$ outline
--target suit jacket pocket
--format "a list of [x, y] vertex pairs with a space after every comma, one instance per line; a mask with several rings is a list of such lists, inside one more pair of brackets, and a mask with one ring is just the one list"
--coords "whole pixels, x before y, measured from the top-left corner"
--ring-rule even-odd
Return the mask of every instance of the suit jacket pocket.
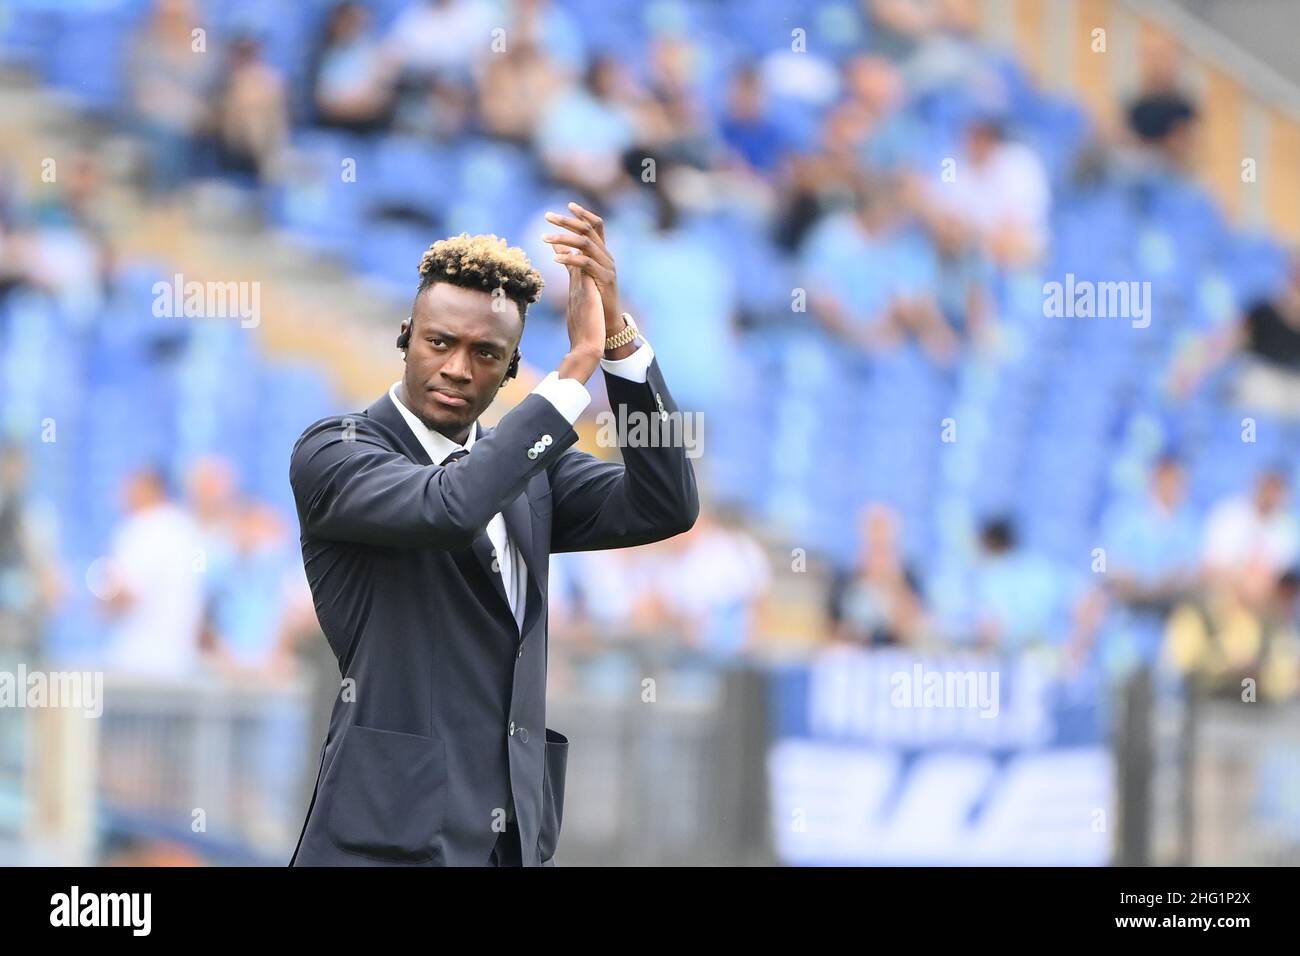
[[562, 821], [568, 749], [568, 738], [547, 727], [545, 733], [545, 770], [542, 811], [538, 845], [541, 861], [545, 862], [554, 856], [558, 842]]
[[332, 785], [326, 828], [329, 837], [341, 850], [396, 862], [421, 862], [431, 860], [437, 851], [435, 841], [441, 828], [446, 786], [446, 760], [443, 739], [355, 725], [346, 728], [339, 752], [329, 772]]

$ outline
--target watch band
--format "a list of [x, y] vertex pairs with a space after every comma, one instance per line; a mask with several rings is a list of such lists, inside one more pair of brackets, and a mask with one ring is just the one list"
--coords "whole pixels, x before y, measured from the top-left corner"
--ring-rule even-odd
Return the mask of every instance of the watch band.
[[626, 327], [619, 332], [606, 338], [604, 346], [606, 350], [614, 349], [632, 342], [637, 336], [639, 331], [629, 313], [623, 311], [622, 316], [626, 323]]

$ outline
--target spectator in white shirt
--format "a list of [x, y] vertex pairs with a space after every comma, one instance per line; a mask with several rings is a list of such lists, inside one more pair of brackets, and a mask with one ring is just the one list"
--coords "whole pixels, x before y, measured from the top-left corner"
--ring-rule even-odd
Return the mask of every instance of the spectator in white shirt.
[[104, 660], [110, 671], [166, 678], [179, 678], [192, 675], [198, 670], [203, 606], [203, 580], [202, 541], [195, 525], [186, 512], [169, 500], [163, 476], [154, 469], [144, 469], [129, 478], [126, 489], [127, 517], [114, 533], [108, 563], [108, 577], [101, 596], [112, 623]]
[[449, 78], [467, 79], [473, 62], [485, 57], [491, 52], [493, 20], [491, 6], [478, 0], [422, 0], [406, 7], [393, 23], [388, 34], [388, 52], [407, 75], [429, 79], [441, 74]]
[[951, 213], [964, 223], [994, 260], [1005, 266], [1016, 266], [1036, 261], [1046, 249], [1051, 199], [1049, 182], [1043, 162], [1032, 149], [1023, 144], [1007, 140], [1001, 121], [990, 113], [980, 117], [967, 128], [964, 150], [951, 169], [952, 175], [944, 177], [929, 190], [929, 204], [934, 209]]
[[724, 659], [751, 652], [755, 646], [760, 606], [771, 585], [772, 574], [768, 559], [758, 541], [746, 530], [734, 514], [702, 511], [693, 529], [655, 549], [661, 561], [657, 592], [669, 620], [689, 645], [711, 657]]
[[1250, 607], [1260, 607], [1273, 590], [1280, 576], [1294, 565], [1300, 553], [1300, 527], [1295, 513], [1288, 503], [1288, 479], [1283, 472], [1275, 468], [1265, 472], [1258, 478], [1253, 494], [1230, 498], [1221, 502], [1212, 510], [1208, 519], [1203, 556], [1212, 584], [1230, 591]]

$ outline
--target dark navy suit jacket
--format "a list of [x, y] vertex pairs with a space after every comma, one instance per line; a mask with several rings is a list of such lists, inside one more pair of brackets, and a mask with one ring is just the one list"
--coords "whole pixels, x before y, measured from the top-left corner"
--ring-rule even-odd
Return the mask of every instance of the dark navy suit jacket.
[[[479, 428], [471, 454], [445, 469], [432, 461], [386, 393], [361, 413], [326, 418], [309, 426], [293, 447], [289, 473], [300, 524], [303, 559], [320, 624], [339, 662], [342, 684], [332, 712], [314, 793], [291, 865], [487, 865], [501, 828], [509, 798], [513, 798], [524, 866], [552, 865], [561, 826], [568, 739], [545, 725], [548, 553], [631, 547], [677, 535], [693, 526], [699, 507], [695, 476], [682, 444], [623, 448], [623, 463], [606, 462], [572, 447], [579, 436], [562, 414], [543, 396], [530, 393], [492, 429]], [[499, 512], [527, 565], [527, 597], [522, 632], [510, 609], [485, 526]], [[610, 407], [657, 417], [677, 411], [655, 358], [643, 384], [604, 372]]]

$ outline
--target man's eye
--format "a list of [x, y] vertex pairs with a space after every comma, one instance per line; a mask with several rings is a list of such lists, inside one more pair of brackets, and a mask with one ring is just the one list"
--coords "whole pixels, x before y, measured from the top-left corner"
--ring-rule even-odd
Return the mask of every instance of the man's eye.
[[490, 351], [486, 350], [481, 350], [480, 354], [487, 358], [492, 359], [496, 359], [496, 354]]

